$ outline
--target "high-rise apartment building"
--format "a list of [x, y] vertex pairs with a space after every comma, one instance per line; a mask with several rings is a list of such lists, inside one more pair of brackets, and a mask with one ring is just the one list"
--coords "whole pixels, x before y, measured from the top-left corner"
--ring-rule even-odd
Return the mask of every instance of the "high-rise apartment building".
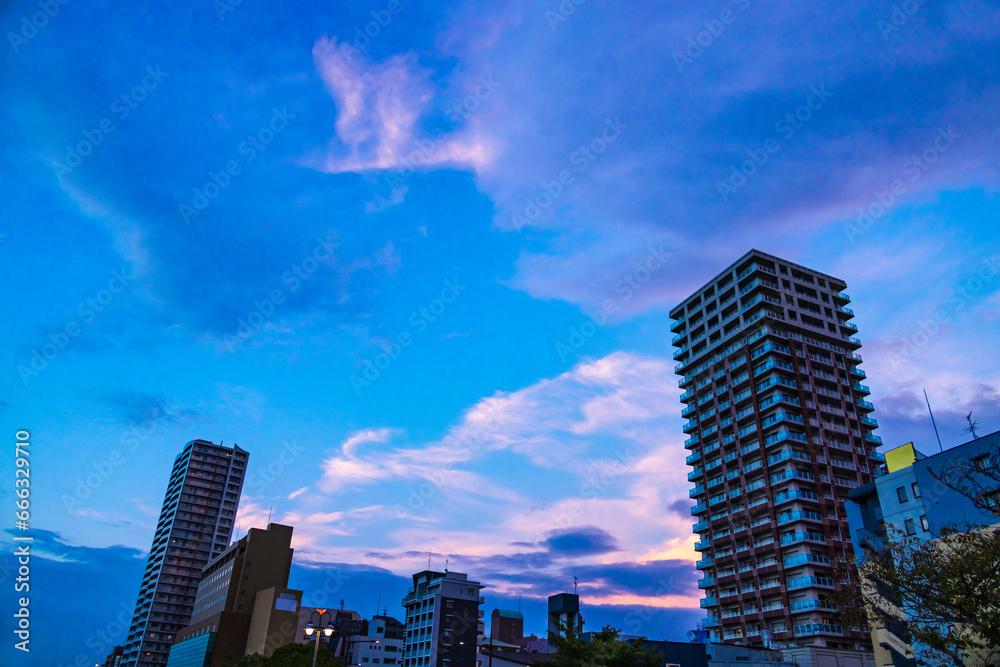
[[842, 579], [835, 571], [837, 563], [854, 562], [844, 501], [849, 491], [869, 481], [884, 457], [874, 450], [882, 441], [871, 432], [877, 427], [857, 352], [860, 345], [842, 280], [752, 249], [672, 310], [676, 367], [685, 407], [689, 476], [699, 541], [702, 599], [712, 640], [753, 645], [783, 645], [871, 651], [870, 636], [850, 626], [832, 599], [840, 587], [857, 585], [854, 571]]
[[467, 574], [447, 571], [443, 573], [427, 570], [413, 575], [413, 583], [402, 603], [406, 611], [406, 633], [404, 642], [403, 667], [476, 667], [480, 609], [483, 599], [479, 592], [484, 586], [478, 582], [470, 581]]
[[151, 547], [122, 661], [124, 667], [161, 667], [165, 665], [177, 631], [189, 625], [203, 568], [229, 546], [248, 461], [248, 453], [237, 446], [229, 448], [203, 440], [190, 441], [175, 460]]

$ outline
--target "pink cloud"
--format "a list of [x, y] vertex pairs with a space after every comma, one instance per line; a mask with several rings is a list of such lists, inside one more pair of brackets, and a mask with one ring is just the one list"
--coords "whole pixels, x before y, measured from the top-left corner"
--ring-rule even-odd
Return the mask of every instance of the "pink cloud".
[[318, 73], [337, 105], [336, 138], [330, 142], [326, 154], [308, 165], [327, 173], [358, 172], [395, 169], [403, 171], [438, 166], [480, 169], [492, 162], [494, 151], [491, 144], [477, 136], [475, 124], [469, 123], [448, 134], [439, 129], [428, 135], [418, 127], [420, 119], [431, 108], [436, 93], [429, 81], [430, 71], [419, 67], [414, 54], [395, 55], [382, 63], [367, 63], [358, 54], [347, 55], [338, 46], [335, 39], [323, 37], [314, 45], [313, 56]]

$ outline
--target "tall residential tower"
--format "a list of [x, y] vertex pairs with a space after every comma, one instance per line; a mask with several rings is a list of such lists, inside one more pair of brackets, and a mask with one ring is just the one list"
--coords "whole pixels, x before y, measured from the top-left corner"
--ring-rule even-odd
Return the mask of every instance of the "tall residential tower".
[[248, 453], [237, 446], [228, 448], [203, 440], [190, 441], [175, 460], [144, 574], [122, 661], [123, 667], [160, 667], [165, 665], [177, 631], [189, 625], [202, 570], [209, 562], [224, 552], [229, 545], [248, 460]]
[[443, 573], [427, 570], [413, 575], [413, 583], [402, 603], [406, 611], [406, 632], [404, 640], [403, 667], [476, 667], [480, 608], [483, 601], [480, 591], [484, 586], [478, 582], [469, 580], [467, 574], [447, 571]]
[[876, 426], [857, 350], [860, 346], [842, 280], [752, 249], [672, 310], [676, 367], [685, 407], [689, 476], [699, 541], [702, 599], [712, 640], [753, 645], [771, 644], [871, 651], [870, 636], [850, 626], [833, 601], [834, 591], [857, 582], [854, 571], [842, 579], [835, 571], [837, 563], [854, 562], [844, 502], [848, 492], [872, 479], [872, 471], [885, 458], [874, 450], [882, 441], [872, 433]]

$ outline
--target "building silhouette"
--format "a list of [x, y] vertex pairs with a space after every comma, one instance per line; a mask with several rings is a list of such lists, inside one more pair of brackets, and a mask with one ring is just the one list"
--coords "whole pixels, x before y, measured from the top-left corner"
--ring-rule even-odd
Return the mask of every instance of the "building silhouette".
[[850, 626], [832, 600], [834, 592], [857, 581], [841, 582], [833, 573], [837, 561], [854, 560], [844, 501], [849, 491], [868, 482], [884, 457], [874, 450], [882, 441], [872, 432], [877, 427], [857, 352], [859, 346], [845, 281], [752, 249], [672, 309], [676, 371], [680, 377], [687, 448], [698, 541], [701, 599], [712, 641], [761, 646], [803, 646], [836, 650], [871, 651], [870, 636]]
[[237, 446], [229, 448], [204, 440], [192, 440], [175, 459], [143, 577], [121, 664], [125, 667], [157, 667], [165, 665], [177, 631], [189, 625], [203, 568], [229, 546], [249, 455]]

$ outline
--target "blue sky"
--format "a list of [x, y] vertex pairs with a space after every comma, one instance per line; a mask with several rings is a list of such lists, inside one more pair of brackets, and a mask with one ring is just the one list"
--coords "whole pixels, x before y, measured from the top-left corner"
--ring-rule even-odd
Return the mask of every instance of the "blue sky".
[[[0, 330], [0, 422], [6, 434], [29, 428], [33, 439], [33, 522], [38, 531], [35, 652], [14, 664], [91, 664], [114, 638], [115, 618], [134, 598], [173, 456], [193, 437], [238, 444], [252, 453], [239, 521], [244, 529], [273, 519], [296, 526], [294, 585], [321, 590], [331, 571], [350, 573], [336, 594], [348, 607], [372, 614], [379, 589], [392, 614], [411, 571], [445, 563], [487, 583], [487, 610], [522, 599], [530, 628], [542, 631], [544, 597], [567, 589], [576, 575], [592, 622], [678, 639], [700, 618], [678, 397], [667, 312], [686, 295], [753, 246], [848, 280], [883, 441], [935, 448], [920, 389], [929, 390], [946, 446], [962, 442], [963, 416], [971, 410], [986, 431], [998, 430], [1000, 281], [997, 184], [1000, 17], [988, 2], [836, 2], [485, 2], [284, 3], [279, 12], [252, 2], [205, 1], [160, 7], [99, 3], [3, 4], [0, 277], [7, 316]], [[77, 614], [71, 627], [60, 627], [59, 613]]]

